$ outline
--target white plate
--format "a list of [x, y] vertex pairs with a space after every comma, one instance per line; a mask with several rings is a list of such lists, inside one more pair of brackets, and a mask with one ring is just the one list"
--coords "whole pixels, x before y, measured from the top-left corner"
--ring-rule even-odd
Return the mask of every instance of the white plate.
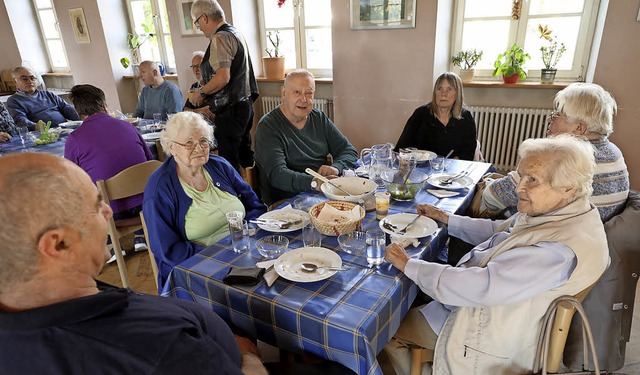
[[58, 126], [64, 128], [69, 128], [74, 129], [78, 127], [82, 124], [82, 121], [69, 121], [58, 124], [60, 125]]
[[261, 229], [269, 231], [275, 233], [281, 233], [294, 231], [302, 228], [303, 226], [304, 219], [308, 219], [309, 215], [305, 211], [290, 208], [275, 210], [267, 212], [260, 216], [258, 219], [269, 219], [282, 220], [292, 222], [301, 221], [285, 229], [280, 228], [276, 225], [262, 224], [257, 224]]
[[386, 228], [382, 225], [386, 222], [395, 226], [400, 230], [405, 227], [415, 218], [416, 214], [402, 213], [388, 216], [380, 221], [379, 224], [380, 229], [386, 233], [404, 239], [415, 239], [428, 236], [434, 233], [438, 227], [437, 223], [433, 219], [423, 216], [419, 218], [407, 231], [403, 236]]
[[140, 119], [141, 118], [135, 117], [131, 118], [122, 118], [122, 120], [130, 123], [134, 125], [137, 125], [139, 123]]
[[150, 140], [148, 141], [155, 140], [156, 140], [160, 138], [160, 133], [145, 133], [147, 134], [143, 134], [142, 137], [145, 140]]
[[312, 282], [326, 279], [334, 275], [337, 271], [333, 270], [319, 269], [313, 272], [307, 272], [302, 270], [301, 263], [312, 263], [319, 267], [323, 266], [328, 267], [342, 267], [342, 261], [339, 255], [334, 251], [320, 247], [304, 247], [288, 251], [279, 257], [274, 264], [274, 268], [279, 276], [291, 281], [300, 282]]
[[465, 188], [473, 184], [473, 180], [467, 176], [460, 177], [455, 180], [450, 184], [442, 184], [441, 182], [455, 176], [457, 174], [436, 174], [438, 175], [433, 175], [428, 178], [427, 182], [431, 185], [438, 188], [447, 189], [458, 189]]
[[412, 154], [415, 155], [415, 158], [418, 163], [429, 161], [437, 156], [437, 154], [433, 152], [424, 150], [416, 150], [418, 151], [413, 151]]

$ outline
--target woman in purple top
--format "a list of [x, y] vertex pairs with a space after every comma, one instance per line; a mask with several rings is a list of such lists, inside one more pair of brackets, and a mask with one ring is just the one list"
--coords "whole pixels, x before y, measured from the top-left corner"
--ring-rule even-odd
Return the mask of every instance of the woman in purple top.
[[[98, 180], [107, 180], [128, 167], [153, 159], [152, 153], [135, 127], [125, 121], [111, 117], [107, 112], [107, 107], [104, 92], [100, 89], [91, 85], [76, 85], [71, 90], [71, 98], [76, 110], [83, 120], [83, 124], [69, 135], [65, 144], [64, 157], [70, 160], [86, 171], [94, 183]], [[110, 202], [116, 220], [137, 216], [141, 209], [143, 194], [117, 200]], [[142, 236], [136, 236], [135, 245], [136, 251], [148, 249]], [[116, 260], [114, 256], [109, 261]]]

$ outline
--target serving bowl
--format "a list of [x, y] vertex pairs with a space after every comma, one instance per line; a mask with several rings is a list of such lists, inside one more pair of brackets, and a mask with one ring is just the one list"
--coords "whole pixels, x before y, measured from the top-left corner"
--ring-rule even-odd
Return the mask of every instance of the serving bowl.
[[392, 198], [399, 201], [406, 201], [413, 200], [419, 191], [423, 189], [428, 178], [427, 174], [417, 170], [413, 171], [405, 184], [405, 176], [397, 170], [387, 170], [382, 173], [381, 177]]
[[345, 234], [341, 234], [338, 238], [338, 242], [341, 249], [345, 252], [350, 254], [359, 253], [363, 251], [366, 247], [366, 236], [365, 232], [356, 231], [351, 233]]
[[268, 235], [256, 241], [256, 247], [259, 253], [264, 257], [268, 259], [272, 259], [276, 258], [282, 254], [287, 250], [289, 243], [288, 238], [282, 235]]
[[323, 183], [321, 186], [321, 190], [326, 197], [335, 201], [342, 201], [358, 203], [360, 199], [365, 201], [372, 197], [378, 185], [373, 181], [366, 178], [351, 176], [347, 177], [338, 177], [329, 181], [352, 194], [351, 197], [344, 192], [328, 183]]

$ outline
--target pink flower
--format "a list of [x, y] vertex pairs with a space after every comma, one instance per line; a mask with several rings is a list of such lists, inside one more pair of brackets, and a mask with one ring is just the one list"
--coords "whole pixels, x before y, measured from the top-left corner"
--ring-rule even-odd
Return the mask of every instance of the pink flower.
[[285, 1], [286, 0], [278, 0], [278, 7], [282, 7], [283, 4], [284, 6]]

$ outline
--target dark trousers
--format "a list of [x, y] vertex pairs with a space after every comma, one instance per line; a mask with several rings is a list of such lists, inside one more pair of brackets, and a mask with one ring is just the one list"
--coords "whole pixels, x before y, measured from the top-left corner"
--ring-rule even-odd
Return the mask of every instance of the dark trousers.
[[247, 100], [237, 103], [226, 109], [216, 114], [215, 121], [215, 137], [218, 143], [218, 155], [226, 159], [236, 170], [240, 171], [240, 166], [245, 167], [249, 167], [253, 165], [254, 159], [254, 153], [252, 148], [251, 135], [254, 113], [251, 100]]

